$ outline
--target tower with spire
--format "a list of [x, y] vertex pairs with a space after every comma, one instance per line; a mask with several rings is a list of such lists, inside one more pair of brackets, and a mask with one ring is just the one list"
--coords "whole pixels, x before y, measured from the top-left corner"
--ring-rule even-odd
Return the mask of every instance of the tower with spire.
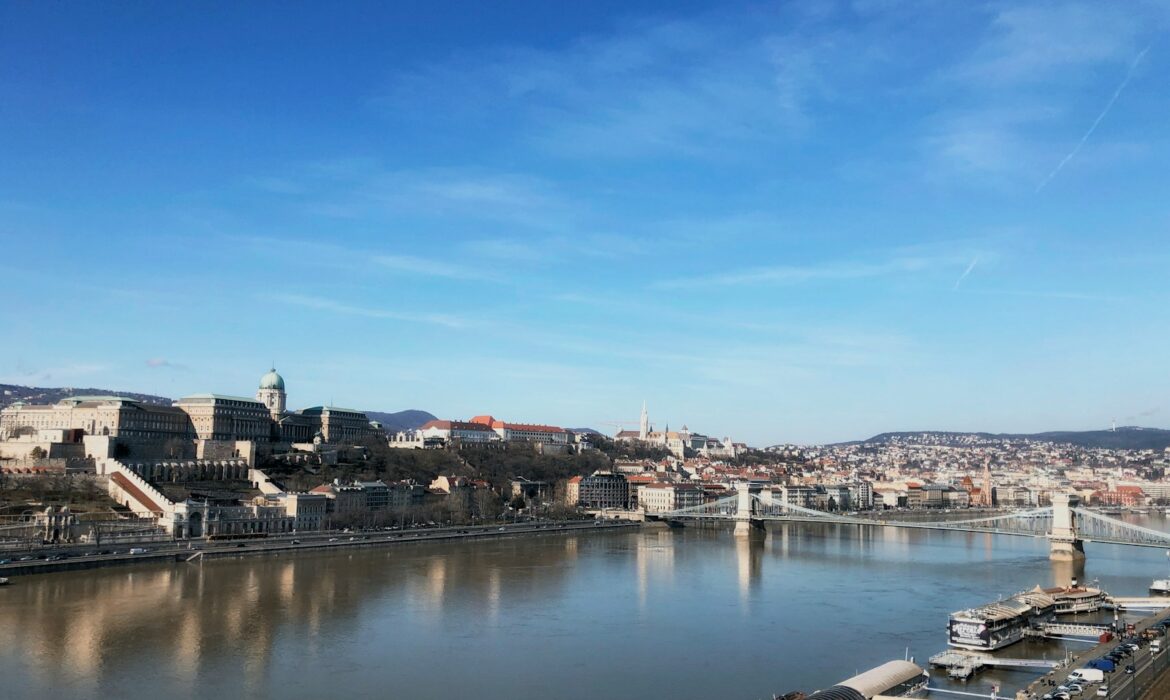
[[649, 431], [649, 422], [646, 402], [644, 400], [640, 418], [639, 437], [640, 440], [645, 441], [648, 439]]
[[983, 482], [981, 492], [982, 505], [989, 507], [993, 505], [992, 477], [991, 472], [991, 465], [990, 460], [986, 460], [983, 473]]

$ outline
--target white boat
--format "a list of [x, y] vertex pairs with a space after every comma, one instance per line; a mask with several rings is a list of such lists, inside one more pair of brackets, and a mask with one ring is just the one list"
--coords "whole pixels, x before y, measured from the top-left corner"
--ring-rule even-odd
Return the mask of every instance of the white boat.
[[952, 613], [948, 625], [948, 646], [984, 651], [992, 651], [1022, 640], [1025, 636], [1025, 630], [1044, 622], [1051, 622], [1055, 616], [1056, 601], [1044, 592], [1029, 591], [1018, 594], [1010, 598], [976, 608]]
[[1152, 582], [1149, 588], [1149, 594], [1152, 596], [1170, 596], [1170, 579], [1159, 579]]
[[7, 585], [11, 582], [9, 579], [4, 577], [0, 577], [0, 586]]

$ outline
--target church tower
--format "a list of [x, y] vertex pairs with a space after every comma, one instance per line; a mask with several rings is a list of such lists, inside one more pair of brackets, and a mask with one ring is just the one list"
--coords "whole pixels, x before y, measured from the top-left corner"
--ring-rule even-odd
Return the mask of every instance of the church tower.
[[985, 461], [983, 476], [983, 482], [981, 492], [982, 505], [989, 507], [993, 505], [993, 490], [990, 460]]
[[274, 421], [279, 421], [285, 412], [286, 404], [285, 384], [283, 378], [273, 368], [261, 378], [256, 397], [257, 401], [264, 404], [269, 410]]
[[639, 439], [643, 441], [647, 440], [649, 432], [649, 423], [646, 402], [644, 401], [641, 413], [639, 433]]

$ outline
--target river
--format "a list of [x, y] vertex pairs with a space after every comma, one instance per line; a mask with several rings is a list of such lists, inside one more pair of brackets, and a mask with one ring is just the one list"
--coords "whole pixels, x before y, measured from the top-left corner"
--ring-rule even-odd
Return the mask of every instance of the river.
[[[200, 564], [150, 565], [24, 577], [0, 591], [0, 681], [6, 698], [332, 698], [472, 698], [476, 700], [644, 698], [754, 700], [798, 688], [810, 692], [907, 653], [921, 661], [944, 648], [948, 613], [1069, 576], [1071, 569], [1048, 561], [1046, 540], [1015, 537], [912, 530], [859, 530], [851, 526], [794, 524], [776, 528], [766, 542], [737, 541], [726, 529], [652, 529], [397, 545], [384, 548], [209, 561]], [[1158, 549], [1088, 544], [1084, 576], [1117, 595], [1145, 595], [1151, 579], [1167, 575], [1167, 557]], [[1007, 692], [1028, 684], [1030, 673], [1003, 672], [978, 676], [963, 689], [986, 692], [997, 681]], [[1026, 642], [1004, 649], [1002, 655], [1058, 658], [1066, 647], [1060, 642]], [[1166, 530], [1162, 516], [1152, 516], [1146, 524]]]

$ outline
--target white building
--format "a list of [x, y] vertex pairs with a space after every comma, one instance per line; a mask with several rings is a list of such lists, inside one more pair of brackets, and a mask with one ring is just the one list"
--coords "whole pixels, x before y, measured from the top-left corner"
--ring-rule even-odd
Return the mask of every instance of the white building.
[[696, 484], [688, 484], [662, 483], [641, 484], [637, 489], [637, 504], [645, 513], [658, 513], [672, 511], [693, 506], [701, 505], [704, 501], [703, 491]]

